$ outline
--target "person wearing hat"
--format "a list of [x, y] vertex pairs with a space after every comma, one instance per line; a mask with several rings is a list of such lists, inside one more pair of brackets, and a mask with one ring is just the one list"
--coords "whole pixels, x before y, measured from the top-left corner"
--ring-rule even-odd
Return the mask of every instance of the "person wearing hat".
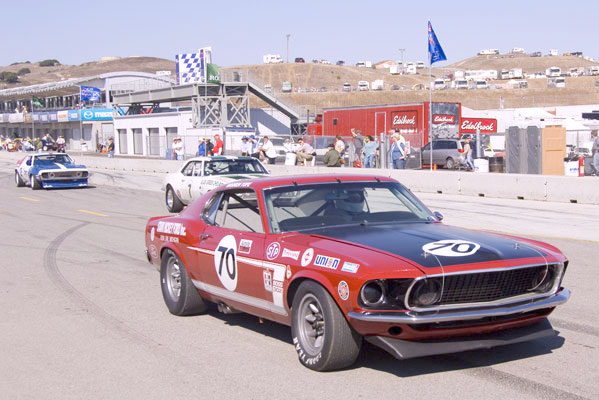
[[214, 140], [215, 142], [213, 150], [211, 151], [214, 153], [212, 154], [217, 156], [222, 154], [224, 150], [223, 143], [224, 142], [220, 139], [220, 135], [219, 134], [215, 134], [214, 136]]
[[251, 154], [251, 144], [248, 140], [248, 138], [247, 136], [243, 136], [241, 140], [242, 140], [241, 147], [241, 156], [250, 156]]
[[184, 146], [181, 138], [177, 137], [176, 137], [173, 142], [173, 150], [175, 157], [176, 160], [183, 160], [184, 158]]
[[260, 159], [260, 153], [258, 150], [258, 144], [256, 140], [255, 139], [255, 135], [250, 135], [248, 140], [250, 147], [249, 152], [250, 156], [256, 158]]
[[206, 143], [204, 138], [200, 138], [202, 139], [199, 139], [198, 152], [198, 156], [205, 156], [207, 155], [206, 150]]
[[404, 143], [401, 142], [399, 133], [392, 133], [391, 139], [390, 158], [392, 162], [392, 169], [405, 169], [406, 163], [406, 152]]
[[325, 166], [330, 167], [340, 167], [341, 165], [340, 160], [340, 156], [339, 152], [335, 149], [335, 144], [331, 142], [328, 146], [328, 150], [325, 154], [323, 160]]

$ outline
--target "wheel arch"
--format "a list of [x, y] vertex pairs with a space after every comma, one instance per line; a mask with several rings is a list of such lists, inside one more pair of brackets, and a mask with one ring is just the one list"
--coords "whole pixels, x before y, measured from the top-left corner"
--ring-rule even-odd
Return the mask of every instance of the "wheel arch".
[[293, 301], [294, 296], [302, 282], [307, 281], [312, 281], [318, 284], [324, 288], [331, 296], [339, 308], [343, 310], [340, 304], [333, 286], [329, 280], [322, 274], [312, 271], [302, 271], [294, 276], [287, 289], [286, 299], [286, 304], [290, 310], [291, 309]]

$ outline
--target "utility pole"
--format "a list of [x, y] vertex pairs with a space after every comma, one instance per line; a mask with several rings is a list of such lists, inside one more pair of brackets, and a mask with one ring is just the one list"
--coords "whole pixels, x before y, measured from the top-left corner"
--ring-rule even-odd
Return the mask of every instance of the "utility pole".
[[401, 56], [401, 61], [403, 67], [404, 61], [404, 53], [406, 49], [405, 48], [401, 48], [399, 49]]
[[286, 34], [287, 43], [286, 58], [286, 62], [289, 63], [289, 37], [291, 36], [290, 34]]

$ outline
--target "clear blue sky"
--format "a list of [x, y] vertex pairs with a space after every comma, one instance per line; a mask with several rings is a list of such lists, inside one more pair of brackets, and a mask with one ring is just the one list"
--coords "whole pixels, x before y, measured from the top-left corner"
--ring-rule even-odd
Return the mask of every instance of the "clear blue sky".
[[582, 50], [587, 57], [599, 58], [599, 31], [597, 20], [599, 13], [599, 1], [484, 1], [425, 1], [309, 0], [292, 2], [282, 0], [226, 1], [132, 1], [41, 1], [3, 1], [1, 29], [4, 37], [0, 45], [0, 66], [27, 60], [34, 62], [54, 57], [64, 64], [76, 65], [106, 56], [150, 56], [174, 59], [174, 54], [189, 52], [205, 46], [213, 46], [213, 62], [222, 66], [262, 63], [262, 54], [279, 54], [286, 59], [286, 34], [290, 34], [289, 45], [289, 60], [302, 56], [308, 62], [313, 59], [344, 60], [350, 64], [360, 60], [380, 61], [387, 59], [400, 60], [400, 48], [405, 48], [404, 61], [427, 61], [427, 21], [429, 17], [449, 61], [435, 64], [441, 66], [473, 56], [481, 49], [498, 48], [503, 54], [514, 47], [523, 47], [527, 52], [557, 49], [561, 52]]

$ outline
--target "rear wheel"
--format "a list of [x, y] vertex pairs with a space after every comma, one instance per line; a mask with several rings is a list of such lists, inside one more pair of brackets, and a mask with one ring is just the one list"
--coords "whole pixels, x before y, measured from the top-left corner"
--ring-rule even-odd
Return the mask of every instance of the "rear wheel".
[[173, 212], [174, 213], [179, 212], [183, 209], [184, 205], [183, 204], [174, 191], [174, 189], [169, 185], [166, 190], [165, 200], [166, 206], [169, 212]]
[[445, 167], [448, 169], [454, 169], [456, 165], [456, 164], [453, 158], [450, 157], [446, 159], [446, 162]]
[[38, 190], [42, 187], [40, 182], [36, 179], [34, 175], [30, 175], [30, 186], [32, 190]]
[[25, 182], [22, 179], [17, 171], [15, 171], [15, 179], [16, 185], [17, 187], [21, 187], [25, 186]]
[[163, 254], [161, 262], [161, 286], [163, 298], [168, 309], [172, 314], [180, 316], [195, 315], [205, 312], [207, 308], [206, 304], [200, 296], [187, 272], [185, 267], [179, 257], [171, 250], [166, 250]]
[[320, 285], [312, 281], [305, 281], [299, 287], [294, 297], [292, 307], [292, 319], [291, 323], [292, 337], [300, 362], [308, 368], [319, 371], [335, 370], [351, 366], [358, 357], [362, 338], [349, 325], [330, 294]]

